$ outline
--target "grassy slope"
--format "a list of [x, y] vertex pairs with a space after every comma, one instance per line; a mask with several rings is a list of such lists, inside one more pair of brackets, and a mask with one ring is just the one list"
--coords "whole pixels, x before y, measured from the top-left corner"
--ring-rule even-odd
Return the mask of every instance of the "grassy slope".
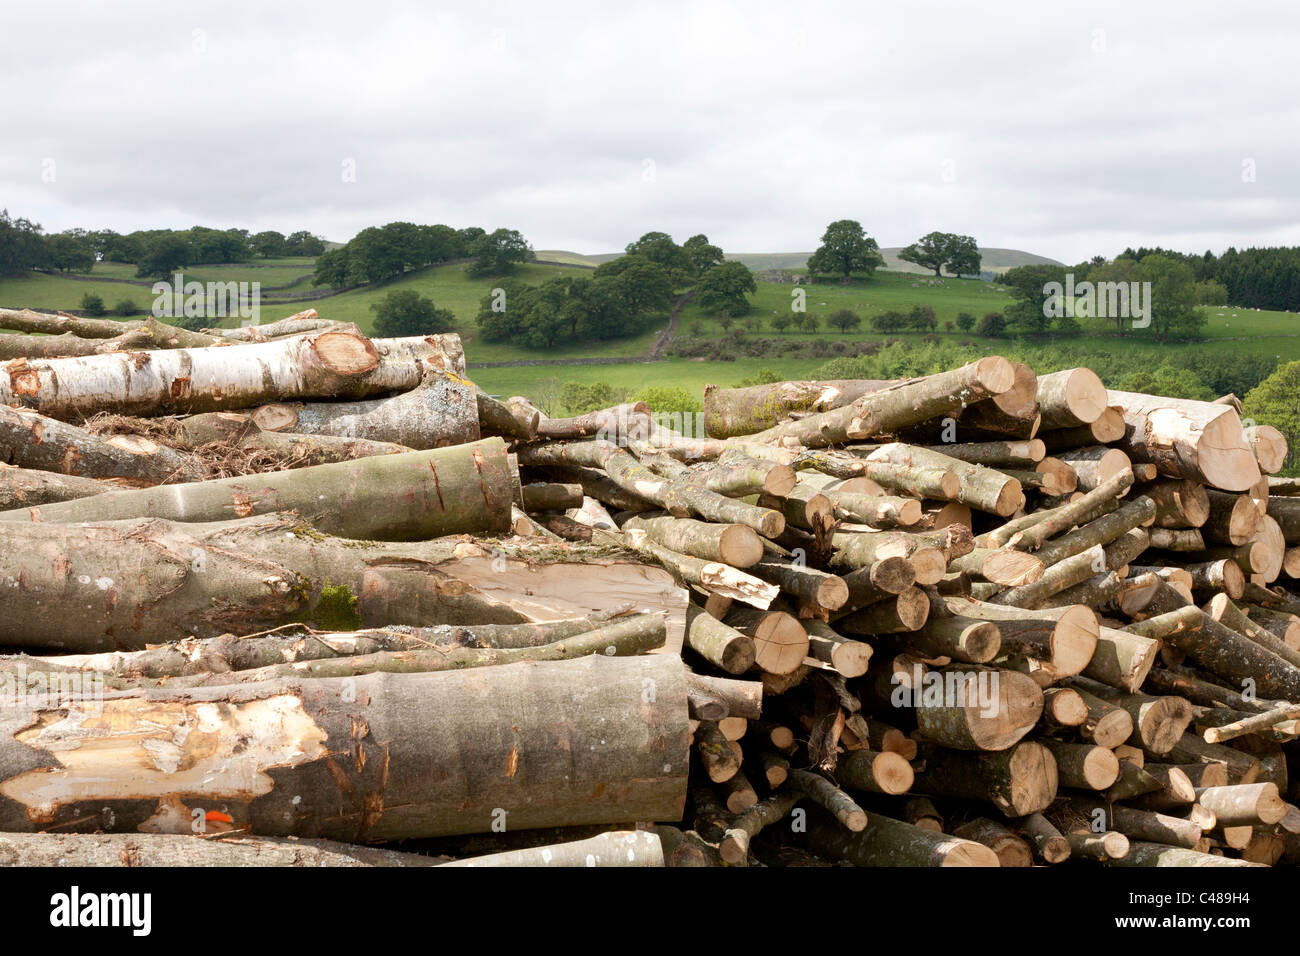
[[[815, 335], [793, 332], [777, 336], [766, 323], [775, 312], [791, 308], [793, 285], [760, 282], [753, 313], [764, 320], [760, 335], [784, 340], [815, 339], [823, 341], [883, 339], [870, 330], [869, 317], [887, 309], [905, 310], [918, 303], [933, 306], [939, 321], [939, 336], [983, 345], [990, 353], [1005, 345], [942, 328], [962, 310], [977, 316], [1006, 307], [1010, 297], [997, 287], [977, 280], [942, 279], [937, 282], [915, 275], [880, 272], [870, 281], [846, 286], [831, 284], [808, 287], [807, 308], [824, 316], [845, 307], [864, 317], [862, 327], [846, 335], [825, 326]], [[326, 298], [263, 308], [263, 321], [271, 321], [300, 308], [315, 307], [325, 316], [371, 328], [374, 314], [368, 307], [395, 288], [413, 288], [456, 314], [467, 337], [467, 356], [474, 362], [645, 355], [653, 342], [654, 331], [629, 339], [585, 345], [568, 345], [541, 353], [504, 343], [480, 342], [473, 330], [479, 300], [493, 287], [493, 280], [468, 280], [463, 265], [449, 265], [423, 271], [378, 288], [360, 289]], [[535, 393], [547, 379], [614, 382], [634, 390], [649, 385], [679, 385], [697, 394], [704, 383], [732, 384], [766, 367], [784, 376], [805, 377], [825, 361], [821, 359], [783, 359], [771, 357], [722, 362], [676, 360], [650, 365], [535, 367], [475, 370], [475, 377], [494, 393]], [[1086, 335], [1068, 343], [1084, 365], [1093, 354], [1142, 354], [1157, 366], [1179, 348], [1211, 349], [1268, 355], [1286, 361], [1300, 359], [1300, 315], [1211, 306], [1205, 334], [1210, 343], [1190, 346], [1159, 345], [1138, 334], [1121, 339]], [[45, 276], [19, 280], [0, 280], [0, 306], [50, 309], [76, 308], [85, 292], [98, 292], [110, 307], [125, 296], [147, 308], [153, 295], [147, 287]], [[287, 283], [306, 273], [310, 260], [270, 260], [256, 268], [236, 266], [197, 267], [186, 276], [204, 281], [257, 280], [270, 287]], [[688, 335], [697, 321], [704, 337], [725, 340], [729, 335], [701, 307], [691, 306], [684, 310], [678, 336]], [[556, 274], [588, 275], [587, 269], [535, 264], [523, 268], [521, 278], [535, 282]], [[134, 269], [123, 264], [101, 264], [94, 275], [103, 278], [131, 278]], [[904, 333], [889, 337], [916, 341], [920, 334]], [[1105, 323], [1094, 321], [1090, 324], [1103, 333]], [[305, 281], [294, 289], [311, 291]]]

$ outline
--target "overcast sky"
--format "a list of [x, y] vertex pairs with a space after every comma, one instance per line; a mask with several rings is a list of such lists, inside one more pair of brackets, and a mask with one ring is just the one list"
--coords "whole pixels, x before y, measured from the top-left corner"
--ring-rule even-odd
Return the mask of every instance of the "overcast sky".
[[614, 251], [648, 230], [666, 230], [680, 241], [699, 231], [732, 252], [809, 251], [831, 219], [858, 218], [882, 246], [902, 245], [933, 229], [974, 235], [982, 246], [1020, 248], [1069, 262], [1143, 243], [1191, 250], [1300, 242], [1300, 101], [1296, 83], [1300, 4], [1283, 2], [819, 2], [411, 3], [313, 1], [309, 3], [4, 3], [0, 7], [0, 206], [57, 229], [213, 226], [312, 232], [342, 242], [366, 226], [394, 220], [519, 228], [538, 250]]

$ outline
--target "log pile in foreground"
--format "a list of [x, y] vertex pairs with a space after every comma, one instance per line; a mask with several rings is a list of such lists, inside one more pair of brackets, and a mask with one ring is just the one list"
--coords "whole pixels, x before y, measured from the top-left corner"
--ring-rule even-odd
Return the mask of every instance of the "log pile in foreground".
[[1300, 571], [1300, 484], [1274, 476], [1286, 447], [1267, 427], [1244, 428], [1233, 406], [1111, 391], [1087, 368], [1042, 374], [999, 357], [911, 380], [807, 382], [705, 391], [704, 435], [665, 428], [643, 403], [550, 419], [522, 398], [494, 399], [468, 382], [455, 336], [378, 340], [310, 314], [240, 335], [9, 312], [0, 404], [0, 645], [7, 720], [0, 739], [0, 861], [11, 863], [341, 865], [562, 865], [1235, 866], [1297, 861], [1300, 824], [1287, 764], [1300, 734], [1300, 599], [1285, 587]]

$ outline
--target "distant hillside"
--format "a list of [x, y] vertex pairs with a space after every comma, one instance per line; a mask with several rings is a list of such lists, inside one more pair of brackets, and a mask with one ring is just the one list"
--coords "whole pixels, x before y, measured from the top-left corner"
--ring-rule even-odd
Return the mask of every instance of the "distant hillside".
[[[997, 248], [981, 248], [982, 270], [989, 272], [1001, 273], [1015, 266], [1037, 264], [1064, 265], [1056, 260], [1020, 250]], [[803, 269], [811, 252], [787, 253], [742, 253], [728, 254], [727, 259], [741, 262], [754, 271], [774, 269]], [[560, 250], [537, 250], [538, 260], [592, 267], [619, 257], [620, 253], [588, 255]], [[885, 268], [892, 271], [922, 274], [931, 274], [931, 270], [898, 259], [897, 254], [902, 247], [887, 247], [880, 250], [886, 261]]]

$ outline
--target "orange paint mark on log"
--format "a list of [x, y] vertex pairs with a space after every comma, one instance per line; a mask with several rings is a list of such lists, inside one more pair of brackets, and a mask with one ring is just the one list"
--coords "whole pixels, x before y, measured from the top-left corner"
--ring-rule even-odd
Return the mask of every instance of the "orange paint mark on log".
[[235, 492], [232, 497], [232, 502], [234, 510], [237, 516], [241, 518], [245, 518], [252, 515], [253, 509], [251, 501], [247, 495], [240, 492]]
[[172, 383], [169, 390], [171, 399], [175, 400], [180, 398], [186, 392], [190, 379], [187, 377], [177, 377]]
[[53, 568], [55, 579], [65, 579], [70, 576], [71, 568], [71, 561], [65, 554], [59, 554], [55, 559]]
[[79, 451], [74, 447], [71, 446], [66, 449], [61, 461], [60, 466], [64, 474], [71, 475], [79, 475], [78, 465], [82, 457]]
[[151, 356], [145, 351], [131, 353], [131, 361], [135, 370], [140, 370], [151, 362]]
[[25, 359], [21, 358], [9, 363], [10, 386], [14, 395], [37, 395], [40, 389], [39, 373], [29, 365]]
[[32, 437], [33, 444], [38, 445], [43, 444], [43, 436], [46, 429], [43, 423], [39, 421], [33, 421], [30, 430]]
[[233, 818], [228, 814], [217, 811], [206, 811], [204, 820], [216, 822], [233, 823]]
[[517, 772], [518, 766], [519, 756], [517, 747], [512, 746], [507, 756], [506, 767], [506, 778], [513, 778]]

